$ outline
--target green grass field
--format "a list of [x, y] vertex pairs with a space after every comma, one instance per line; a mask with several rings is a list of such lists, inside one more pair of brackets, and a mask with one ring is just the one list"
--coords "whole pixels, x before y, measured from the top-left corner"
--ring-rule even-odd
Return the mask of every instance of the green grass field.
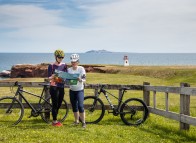
[[[73, 115], [71, 109], [67, 118], [63, 123], [63, 127], [54, 127], [43, 122], [41, 117], [33, 118], [28, 118], [30, 111], [26, 108], [22, 122], [13, 127], [8, 127], [3, 124], [0, 124], [0, 143], [18, 143], [22, 142], [35, 143], [51, 143], [74, 142], [86, 143], [100, 142], [100, 143], [107, 142], [115, 143], [119, 142], [134, 143], [145, 143], [143, 142], [154, 143], [156, 142], [161, 143], [196, 143], [196, 127], [191, 125], [189, 131], [179, 131], [179, 122], [155, 115], [151, 114], [145, 123], [137, 127], [127, 126], [122, 122], [119, 116], [114, 116], [106, 111], [105, 115], [102, 121], [97, 124], [87, 125], [87, 129], [83, 129], [80, 124], [78, 127], [71, 126], [73, 119]], [[135, 66], [128, 69], [123, 67], [118, 67], [112, 68], [113, 71], [117, 70], [119, 72], [113, 73], [87, 73], [87, 83], [92, 84], [139, 84], [143, 85], [143, 82], [150, 82], [151, 85], [161, 86], [179, 86], [181, 82], [186, 82], [191, 84], [191, 87], [196, 87], [196, 68], [178, 67], [167, 68], [161, 67], [139, 67]], [[179, 95], [169, 95], [169, 105], [171, 111], [179, 112]], [[125, 98], [132, 97], [142, 98], [142, 92], [138, 91], [128, 91]], [[164, 94], [159, 93], [157, 99], [157, 106], [162, 109], [165, 103]], [[191, 115], [196, 117], [196, 96], [191, 97]], [[11, 94], [9, 88], [5, 87], [0, 87], [0, 96], [9, 95]], [[43, 81], [42, 77], [34, 79], [22, 79], [22, 81]], [[94, 91], [89, 89], [85, 91], [85, 95], [92, 95]], [[33, 92], [40, 93], [41, 89], [37, 90], [30, 88], [24, 88]], [[66, 89], [65, 98], [69, 103], [68, 90]], [[115, 94], [119, 94], [115, 91], [110, 91]], [[34, 103], [35, 99], [29, 99]], [[11, 79], [14, 81], [19, 79]], [[120, 68], [123, 70], [118, 70]]]

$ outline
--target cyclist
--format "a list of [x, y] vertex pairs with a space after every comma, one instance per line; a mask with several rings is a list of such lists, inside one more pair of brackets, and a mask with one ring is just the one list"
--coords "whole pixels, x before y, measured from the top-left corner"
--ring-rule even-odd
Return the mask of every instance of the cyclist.
[[50, 91], [52, 102], [52, 112], [53, 120], [52, 125], [55, 126], [63, 126], [61, 125], [63, 124], [58, 121], [57, 120], [58, 111], [62, 103], [64, 96], [64, 83], [63, 81], [56, 78], [54, 73], [55, 69], [58, 70], [62, 71], [67, 72], [67, 65], [64, 63], [62, 61], [65, 55], [63, 50], [58, 50], [60, 49], [56, 50], [55, 50], [54, 54], [55, 58], [55, 62], [49, 65], [48, 68], [48, 75], [50, 82]]
[[70, 58], [71, 60], [71, 66], [72, 67], [68, 68], [68, 73], [73, 74], [79, 74], [79, 76], [77, 80], [77, 84], [75, 85], [70, 85], [69, 96], [70, 94], [70, 101], [72, 105], [72, 108], [74, 115], [75, 120], [73, 124], [76, 125], [80, 124], [79, 123], [79, 118], [81, 119], [82, 123], [82, 127], [85, 128], [86, 128], [85, 117], [84, 106], [83, 101], [84, 103], [84, 83], [86, 80], [86, 72], [83, 66], [78, 66], [79, 62], [79, 55], [77, 54], [72, 54]]

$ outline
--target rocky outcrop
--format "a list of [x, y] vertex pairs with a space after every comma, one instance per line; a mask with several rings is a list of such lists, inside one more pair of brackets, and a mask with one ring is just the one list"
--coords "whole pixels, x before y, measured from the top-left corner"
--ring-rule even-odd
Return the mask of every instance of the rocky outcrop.
[[[19, 64], [12, 66], [11, 71], [10, 77], [12, 78], [16, 78], [20, 77], [24, 78], [31, 77], [47, 77], [47, 75], [48, 65], [50, 64], [44, 63], [40, 64], [35, 64], [37, 65], [28, 64]], [[85, 68], [86, 72], [100, 72], [98, 68], [99, 67], [103, 67], [105, 66], [91, 65], [81, 65]]]
[[10, 76], [11, 78], [24, 77], [24, 78], [27, 77], [47, 77], [47, 72], [48, 64], [39, 64], [35, 65], [29, 64], [20, 64], [12, 66], [11, 70], [11, 74]]
[[0, 72], [0, 77], [10, 77], [11, 71], [9, 70], [2, 70], [4, 71]]

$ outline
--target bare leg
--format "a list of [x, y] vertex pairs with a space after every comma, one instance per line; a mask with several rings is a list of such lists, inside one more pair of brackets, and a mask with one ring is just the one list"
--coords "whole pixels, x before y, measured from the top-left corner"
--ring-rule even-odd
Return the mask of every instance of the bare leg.
[[79, 123], [79, 112], [74, 112], [74, 116], [76, 124], [77, 123]]
[[78, 114], [80, 114], [80, 118], [83, 124], [84, 122], [85, 124], [85, 112], [81, 113]]

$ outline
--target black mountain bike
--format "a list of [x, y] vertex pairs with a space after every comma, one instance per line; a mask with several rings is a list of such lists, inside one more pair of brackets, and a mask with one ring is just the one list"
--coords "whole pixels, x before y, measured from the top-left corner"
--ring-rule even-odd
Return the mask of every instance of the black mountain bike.
[[[104, 89], [105, 85], [101, 85], [100, 90], [99, 90], [97, 95], [93, 96], [86, 96], [84, 99], [84, 103], [86, 107], [85, 111], [86, 117], [86, 123], [97, 123], [101, 121], [104, 116], [105, 112], [105, 106], [103, 102], [99, 97], [100, 94], [103, 93], [107, 100], [111, 108], [111, 111], [108, 111], [108, 113], [113, 113], [114, 117], [115, 116], [121, 115], [120, 116], [123, 122], [127, 125], [139, 125], [145, 121], [147, 119], [148, 115], [148, 109], [146, 105], [141, 99], [135, 98], [130, 98], [123, 102], [122, 100], [125, 92], [130, 89], [125, 87], [123, 88], [122, 89], [122, 96], [119, 98], [118, 98]], [[110, 95], [112, 96], [118, 100], [118, 105], [113, 105], [108, 95]]]
[[[43, 120], [47, 123], [51, 123], [52, 121], [51, 113], [52, 111], [51, 97], [49, 95], [49, 97], [45, 99], [44, 96], [44, 91], [48, 88], [49, 84], [45, 83], [41, 84], [39, 84], [43, 86], [43, 88], [42, 92], [40, 96], [30, 92], [23, 90], [23, 89], [22, 85], [17, 82], [15, 82], [14, 86], [17, 86], [17, 89], [14, 96], [9, 96], [1, 97], [0, 100], [0, 123], [6, 124], [9, 125], [16, 125], [21, 122], [22, 119], [24, 114], [24, 106], [21, 102], [21, 101], [17, 99], [17, 96], [20, 96], [27, 104], [27, 106], [29, 106], [31, 110], [31, 112], [29, 118], [32, 117], [36, 117], [40, 115]], [[69, 110], [67, 102], [64, 99], [58, 113], [58, 119], [61, 123], [62, 122], [66, 119]], [[40, 99], [39, 100], [38, 104], [34, 105], [35, 104], [31, 103], [24, 97], [23, 92], [36, 97]], [[13, 90], [13, 85], [11, 88], [12, 92]]]

